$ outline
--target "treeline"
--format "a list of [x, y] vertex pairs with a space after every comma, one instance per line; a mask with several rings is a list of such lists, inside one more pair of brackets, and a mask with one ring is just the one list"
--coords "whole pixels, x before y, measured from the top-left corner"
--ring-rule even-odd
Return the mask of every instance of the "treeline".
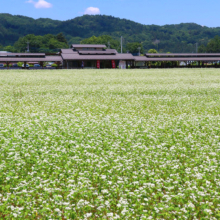
[[41, 52], [48, 52], [46, 53], [54, 52], [52, 53], [58, 52], [62, 48], [69, 48], [68, 43], [65, 37], [62, 33], [60, 33], [56, 35], [49, 34], [42, 36], [35, 36], [34, 34], [30, 34], [23, 37], [20, 37], [19, 40], [14, 43], [14, 45], [5, 46], [0, 45], [0, 50], [4, 51], [13, 52], [30, 52], [34, 53]]
[[[199, 46], [204, 45], [205, 48], [211, 39], [217, 35], [220, 36], [220, 28], [211, 28], [191, 23], [184, 23], [176, 25], [166, 25], [162, 26], [152, 25], [143, 25], [129, 20], [116, 18], [111, 16], [99, 15], [92, 16], [86, 15], [65, 21], [60, 21], [49, 19], [35, 19], [23, 16], [13, 16], [9, 14], [0, 14], [0, 42], [3, 47], [15, 45], [19, 38], [21, 38], [27, 35], [44, 36], [49, 34], [55, 36], [62, 32], [67, 40], [68, 44], [75, 43], [79, 43], [92, 36], [101, 37], [99, 36], [107, 35], [120, 44], [120, 37], [123, 36], [123, 45], [125, 45], [129, 51], [133, 50], [132, 47], [138, 47], [132, 43], [137, 43], [141, 45], [141, 51], [146, 52], [150, 49], [155, 49], [159, 52], [196, 52], [196, 42]], [[45, 48], [50, 48], [47, 44]]]
[[[19, 40], [14, 43], [14, 45], [4, 46], [0, 45], [0, 50], [4, 51], [13, 52], [30, 52], [34, 53], [39, 52], [48, 52], [46, 53], [53, 52], [59, 52], [61, 48], [69, 48], [68, 42], [62, 32], [57, 35], [47, 34], [48, 35], [41, 36], [37, 36], [33, 34], [30, 34], [23, 37], [20, 37]], [[117, 51], [121, 51], [121, 45], [119, 41], [114, 39], [111, 36], [105, 35], [97, 37], [94, 36], [86, 39], [85, 39], [80, 42], [82, 44], [103, 44], [107, 46], [107, 48], [116, 49]], [[123, 46], [123, 52], [136, 53], [142, 53], [144, 52], [142, 44], [137, 42], [132, 42], [134, 43], [127, 43], [127, 44]]]
[[200, 45], [198, 52], [201, 53], [220, 53], [220, 38], [219, 36], [215, 36], [214, 38], [209, 41], [207, 45], [201, 44], [203, 45]]
[[[4, 46], [0, 45], [0, 50], [4, 51], [13, 52], [41, 52], [48, 52], [46, 53], [53, 52], [51, 53], [59, 52], [61, 48], [69, 48], [68, 42], [63, 33], [60, 33], [56, 35], [49, 34], [42, 36], [37, 36], [33, 34], [26, 35], [25, 37], [20, 37], [19, 40], [14, 43], [14, 45]], [[116, 49], [119, 53], [121, 50], [121, 42], [108, 35], [103, 35], [98, 37], [94, 36], [85, 39], [79, 42], [82, 44], [103, 44], [107, 46], [105, 47], [112, 49]], [[138, 42], [128, 42], [127, 44], [123, 43], [122, 48], [122, 53], [131, 53], [134, 55], [144, 54], [145, 52], [152, 53], [162, 52], [152, 48], [147, 51], [145, 51], [142, 44]], [[198, 49], [198, 53], [220, 53], [220, 36], [216, 36], [209, 41], [207, 45], [201, 45]]]

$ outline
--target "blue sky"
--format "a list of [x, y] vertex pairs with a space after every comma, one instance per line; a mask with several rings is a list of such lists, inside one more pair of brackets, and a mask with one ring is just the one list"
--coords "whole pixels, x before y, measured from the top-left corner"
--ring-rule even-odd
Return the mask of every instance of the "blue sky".
[[86, 13], [89, 14], [99, 14], [110, 15], [131, 20], [144, 24], [154, 24], [158, 25], [171, 24], [175, 24], [191, 22], [210, 27], [220, 27], [220, 1], [212, 0], [207, 1], [203, 0], [135, 0], [137, 1], [131, 0], [4, 0], [4, 4], [1, 4], [0, 13], [9, 13], [15, 15], [22, 15], [37, 18], [43, 17], [44, 18], [50, 18], [60, 20], [66, 20], [81, 16]]

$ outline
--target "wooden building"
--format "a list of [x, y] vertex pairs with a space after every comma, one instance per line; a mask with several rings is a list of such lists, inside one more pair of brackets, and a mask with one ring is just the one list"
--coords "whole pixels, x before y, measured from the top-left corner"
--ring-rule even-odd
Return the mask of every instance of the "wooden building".
[[143, 56], [134, 56], [129, 53], [119, 53], [114, 49], [107, 49], [105, 45], [83, 44], [74, 44], [68, 49], [61, 49], [60, 53], [56, 54], [34, 53], [14, 53], [4, 52], [0, 53], [0, 63], [5, 63], [9, 69], [9, 64], [20, 62], [24, 62], [24, 68], [26, 68], [26, 64], [31, 63], [39, 63], [43, 69], [44, 62], [56, 62], [59, 66], [59, 64], [63, 64], [63, 68], [69, 69], [84, 68], [120, 68], [128, 68], [129, 65], [131, 69], [132, 68], [170, 68], [174, 67], [178, 68], [187, 67], [220, 67], [220, 53], [164, 53], [150, 54], [148, 53]]
[[[135, 65], [137, 68], [137, 63], [142, 63], [141, 67], [142, 66], [153, 68], [170, 68], [174, 67], [178, 68], [185, 67], [220, 67], [220, 53], [156, 53], [152, 54], [148, 53], [144, 55], [146, 56], [139, 56], [135, 57]], [[186, 65], [180, 65], [183, 61]]]
[[73, 44], [70, 49], [61, 49], [61, 54], [63, 61], [63, 67], [68, 69], [77, 68], [115, 68], [119, 65], [119, 61], [125, 61], [127, 67], [130, 62], [134, 61], [134, 57], [130, 54], [126, 53], [122, 54], [120, 54], [114, 49], [106, 49], [106, 45], [89, 45]]
[[45, 53], [0, 53], [0, 63], [6, 63], [6, 64], [9, 69], [9, 65], [12, 63], [24, 62], [24, 68], [26, 68], [26, 64], [31, 63], [39, 63], [43, 68], [43, 63], [46, 62], [55, 62], [59, 64], [63, 63], [62, 62], [62, 59], [60, 55], [47, 56]]

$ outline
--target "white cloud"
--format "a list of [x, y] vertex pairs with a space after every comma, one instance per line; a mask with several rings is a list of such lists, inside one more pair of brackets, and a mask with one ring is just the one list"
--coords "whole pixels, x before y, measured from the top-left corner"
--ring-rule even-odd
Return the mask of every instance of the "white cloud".
[[35, 8], [39, 9], [40, 8], [51, 8], [52, 6], [52, 4], [44, 0], [38, 0], [38, 2], [36, 2], [32, 0], [29, 0], [25, 2], [28, 3], [32, 3], [33, 4]]
[[98, 8], [93, 7], [89, 7], [85, 10], [84, 14], [93, 15], [100, 14], [100, 9]]

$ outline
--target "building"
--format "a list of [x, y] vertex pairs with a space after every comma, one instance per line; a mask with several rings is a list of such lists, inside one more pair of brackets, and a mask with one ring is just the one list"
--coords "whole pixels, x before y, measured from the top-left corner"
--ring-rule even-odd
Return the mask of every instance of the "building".
[[[141, 56], [135, 57], [135, 64], [138, 62], [142, 62], [142, 66], [153, 67], [159, 68], [174, 67], [220, 67], [219, 63], [220, 61], [220, 53], [156, 53], [152, 54], [148, 53], [144, 55], [146, 56]], [[183, 64], [184, 61], [185, 65], [179, 65], [181, 64], [179, 63]]]
[[170, 68], [174, 67], [178, 68], [189, 67], [220, 67], [220, 53], [164, 53], [150, 54], [148, 53], [143, 56], [134, 56], [129, 53], [119, 53], [114, 49], [107, 49], [106, 45], [84, 44], [72, 44], [70, 49], [61, 49], [60, 53], [56, 54], [34, 53], [18, 53], [0, 52], [0, 63], [5, 63], [9, 69], [10, 64], [14, 63], [23, 62], [25, 68], [27, 63], [39, 63], [43, 69], [44, 62], [55, 62], [57, 65], [62, 64], [64, 68], [68, 69], [87, 68], [128, 68], [129, 65], [131, 69], [132, 68]]
[[0, 53], [0, 63], [6, 63], [6, 64], [9, 69], [9, 64], [14, 63], [22, 62], [24, 63], [24, 67], [26, 68], [26, 64], [29, 63], [39, 63], [43, 68], [43, 63], [46, 62], [51, 62], [49, 61], [55, 62], [59, 64], [60, 62], [60, 64], [62, 63], [62, 59], [60, 55], [47, 56], [45, 53], [10, 53], [6, 52], [8, 53]]
[[124, 61], [126, 64], [127, 67], [133, 60], [134, 62], [134, 57], [130, 54], [126, 53], [122, 54], [120, 54], [114, 49], [106, 49], [106, 45], [89, 45], [73, 44], [70, 49], [61, 49], [61, 56], [63, 60], [63, 67], [68, 69], [77, 68], [115, 68], [119, 65], [119, 61]]

